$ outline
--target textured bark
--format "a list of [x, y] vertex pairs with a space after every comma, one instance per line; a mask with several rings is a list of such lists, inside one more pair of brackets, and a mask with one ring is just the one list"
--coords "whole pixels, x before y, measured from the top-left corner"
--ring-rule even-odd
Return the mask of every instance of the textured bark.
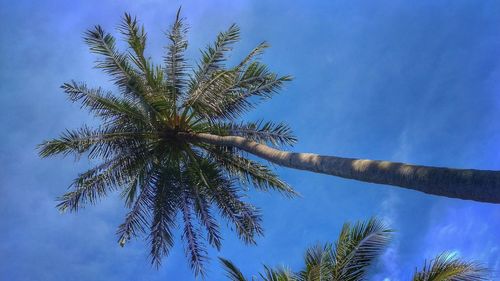
[[361, 159], [346, 158], [333, 156], [325, 156], [309, 153], [298, 153], [283, 151], [237, 136], [220, 136], [208, 134], [188, 134], [183, 135], [190, 140], [217, 145], [235, 147], [276, 164], [286, 167], [337, 176], [339, 177], [373, 183], [391, 185], [419, 191], [430, 194], [453, 198], [457, 198], [482, 202], [500, 203], [500, 171], [465, 169], [459, 169], [414, 165], [395, 162]]

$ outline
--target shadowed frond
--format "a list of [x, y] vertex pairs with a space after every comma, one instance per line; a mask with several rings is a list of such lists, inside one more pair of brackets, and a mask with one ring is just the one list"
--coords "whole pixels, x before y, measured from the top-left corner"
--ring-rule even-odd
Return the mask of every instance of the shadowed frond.
[[209, 198], [212, 203], [216, 204], [219, 208], [221, 215], [229, 220], [234, 226], [240, 238], [247, 243], [254, 244], [256, 235], [261, 235], [262, 233], [260, 212], [253, 206], [242, 201], [233, 183], [234, 181], [223, 176], [221, 171], [215, 164], [199, 156], [197, 166], [200, 171], [191, 174], [190, 178], [198, 182], [200, 187], [200, 194], [205, 194], [206, 198]]
[[284, 182], [266, 166], [226, 150], [212, 147], [213, 148], [205, 148], [218, 162], [221, 167], [226, 171], [229, 176], [238, 180], [243, 185], [250, 183], [256, 188], [264, 191], [271, 190], [275, 190], [280, 192], [284, 195], [290, 197], [296, 196], [298, 194], [289, 185]]
[[181, 208], [182, 216], [184, 223], [184, 227], [183, 236], [186, 246], [186, 254], [190, 262], [190, 265], [196, 275], [204, 276], [205, 272], [204, 271], [203, 265], [206, 259], [206, 251], [203, 245], [200, 241], [199, 237], [200, 235], [193, 224], [192, 213], [193, 206], [191, 200], [184, 190], [181, 195]]
[[155, 142], [155, 135], [146, 131], [125, 131], [120, 128], [110, 127], [112, 128], [101, 128], [93, 129], [85, 126], [76, 130], [68, 130], [57, 139], [47, 141], [39, 145], [40, 153], [41, 157], [47, 157], [59, 154], [67, 155], [70, 154], [77, 156], [88, 153], [89, 158], [109, 158], [121, 153], [142, 149], [150, 144]]
[[151, 250], [150, 254], [153, 266], [159, 267], [164, 256], [168, 255], [169, 251], [174, 244], [172, 231], [175, 226], [175, 218], [182, 200], [181, 195], [182, 191], [180, 187], [176, 185], [176, 181], [172, 179], [170, 174], [166, 173], [172, 168], [163, 168], [157, 167], [163, 171], [154, 172], [147, 184], [151, 184], [152, 188], [156, 189], [153, 200], [154, 207], [152, 209], [153, 214], [152, 216], [151, 227], [149, 236], [149, 240], [151, 244]]
[[429, 262], [426, 261], [422, 270], [415, 272], [413, 279], [413, 281], [482, 281], [489, 280], [487, 276], [489, 272], [482, 266], [474, 262], [463, 261], [458, 259], [455, 254], [444, 252]]
[[[155, 194], [151, 185], [147, 183], [150, 179], [148, 166], [144, 168], [143, 173], [141, 173], [137, 176], [122, 193], [122, 196], [126, 197], [126, 204], [130, 209], [125, 218], [125, 221], [118, 227], [117, 234], [119, 237], [118, 241], [121, 247], [133, 237], [137, 236], [139, 232], [146, 232], [144, 226], [148, 225], [149, 221], [151, 218], [151, 211], [154, 206], [154, 198]], [[136, 189], [140, 189], [139, 194], [136, 199]]]
[[115, 190], [122, 186], [131, 184], [135, 181], [137, 176], [147, 163], [148, 159], [141, 156], [142, 155], [128, 156], [119, 155], [113, 159], [105, 162], [81, 174], [75, 179], [70, 187], [73, 190], [65, 194], [57, 200], [61, 202], [57, 206], [62, 213], [67, 210], [76, 211], [84, 204], [88, 202], [93, 204], [99, 199], [107, 195], [107, 192]]
[[[220, 249], [221, 245], [221, 237], [218, 225], [211, 213], [210, 206], [211, 205], [208, 199], [211, 194], [203, 194], [208, 189], [210, 189], [210, 185], [214, 182], [218, 182], [218, 174], [214, 173], [209, 169], [213, 168], [208, 164], [201, 158], [192, 150], [188, 148], [189, 159], [186, 171], [186, 179], [192, 187], [190, 190], [190, 196], [193, 201], [194, 210], [198, 217], [200, 222], [204, 226], [208, 236], [209, 243], [217, 249]], [[215, 178], [210, 178], [210, 176], [215, 176]], [[199, 187], [206, 187], [204, 189]]]
[[241, 271], [230, 261], [226, 259], [219, 257], [219, 260], [222, 264], [226, 272], [226, 276], [232, 281], [247, 281], [247, 280], [243, 275]]

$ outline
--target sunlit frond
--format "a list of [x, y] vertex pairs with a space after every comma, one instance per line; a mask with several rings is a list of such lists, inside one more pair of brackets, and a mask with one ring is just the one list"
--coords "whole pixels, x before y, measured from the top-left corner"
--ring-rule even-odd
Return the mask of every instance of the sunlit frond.
[[476, 263], [461, 260], [457, 258], [455, 254], [445, 252], [428, 262], [426, 261], [423, 268], [419, 271], [416, 271], [413, 277], [413, 281], [481, 281], [488, 280], [488, 270]]
[[187, 28], [184, 23], [184, 20], [180, 17], [180, 8], [176, 15], [175, 21], [167, 35], [170, 43], [167, 47], [167, 52], [164, 58], [166, 67], [167, 81], [171, 91], [169, 91], [170, 97], [173, 101], [176, 101], [178, 96], [180, 96], [187, 82], [187, 72], [188, 67], [184, 54], [185, 50], [187, 49], [188, 43], [186, 39]]
[[87, 31], [84, 36], [85, 42], [89, 45], [90, 51], [103, 57], [97, 61], [96, 67], [102, 70], [111, 76], [116, 85], [123, 91], [128, 93], [132, 91], [133, 92], [139, 81], [134, 72], [134, 70], [126, 54], [121, 53], [117, 50], [115, 39], [112, 35], [104, 31], [101, 26], [98, 25]]
[[330, 244], [320, 245], [318, 244], [307, 249], [304, 258], [304, 269], [298, 272], [297, 276], [297, 280], [300, 281], [332, 280], [333, 267], [335, 266], [333, 258], [332, 246]]
[[266, 122], [262, 121], [256, 121], [258, 122], [238, 123], [226, 123], [214, 124], [213, 129], [216, 130], [212, 132], [221, 135], [226, 135], [241, 136], [254, 141], [272, 145], [279, 147], [287, 145], [293, 146], [297, 140], [289, 126], [283, 123]]
[[69, 99], [73, 102], [81, 102], [82, 106], [88, 109], [97, 116], [102, 118], [106, 121], [113, 120], [119, 120], [123, 122], [131, 121], [138, 125], [146, 126], [149, 122], [148, 117], [142, 108], [137, 104], [129, 100], [115, 96], [110, 92], [105, 92], [100, 88], [91, 89], [87, 87], [85, 83], [79, 83], [72, 81], [72, 82], [63, 84], [62, 88], [68, 95]]
[[368, 267], [380, 254], [390, 241], [392, 230], [385, 226], [380, 220], [372, 218], [366, 222], [358, 222], [352, 226], [349, 224], [344, 224], [338, 240], [335, 244], [334, 254], [335, 262], [334, 278], [342, 280], [362, 280], [365, 276]]
[[289, 270], [285, 268], [274, 269], [270, 267], [266, 266], [264, 266], [264, 273], [259, 274], [262, 280], [265, 281], [295, 281], [293, 273]]

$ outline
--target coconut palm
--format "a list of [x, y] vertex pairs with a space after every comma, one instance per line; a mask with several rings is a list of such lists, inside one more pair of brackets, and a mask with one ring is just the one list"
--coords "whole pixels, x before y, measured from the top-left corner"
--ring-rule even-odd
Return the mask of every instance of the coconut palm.
[[487, 278], [488, 270], [480, 265], [474, 262], [465, 261], [458, 259], [454, 253], [444, 252], [429, 262], [426, 261], [421, 271], [416, 271], [413, 277], [413, 281], [479, 281], [488, 280]]
[[[130, 210], [118, 230], [119, 242], [122, 246], [132, 237], [144, 232], [148, 233], [152, 263], [159, 265], [163, 256], [167, 255], [174, 242], [173, 231], [180, 221], [183, 225], [182, 237], [186, 245], [186, 254], [195, 273], [204, 275], [203, 264], [206, 259], [206, 247], [201, 239], [205, 236], [209, 244], [219, 250], [222, 239], [214, 210], [231, 223], [238, 236], [246, 243], [255, 243], [256, 236], [262, 233], [259, 210], [242, 200], [241, 190], [250, 185], [265, 191], [275, 190], [292, 197], [295, 192], [266, 166], [249, 159], [238, 150], [231, 147], [188, 141], [180, 132], [188, 134], [203, 132], [218, 134], [237, 134], [249, 139], [281, 146], [295, 143], [295, 138], [284, 124], [268, 122], [252, 122], [244, 123], [226, 122], [252, 106], [249, 97], [268, 97], [280, 88], [290, 77], [276, 75], [255, 59], [268, 46], [263, 42], [236, 66], [230, 69], [224, 69], [225, 55], [239, 38], [239, 29], [234, 24], [226, 31], [219, 34], [214, 44], [208, 47], [194, 72], [190, 77], [184, 55], [187, 45], [185, 37], [187, 29], [179, 13], [167, 36], [170, 41], [165, 54], [163, 67], [153, 65], [145, 56], [146, 34], [135, 18], [126, 13], [119, 28], [129, 47], [128, 53], [120, 53], [115, 45], [115, 38], [98, 26], [85, 33], [85, 41], [93, 52], [100, 56], [96, 66], [109, 74], [120, 91], [117, 95], [73, 81], [61, 86], [72, 102], [79, 102], [103, 122], [96, 128], [85, 127], [67, 131], [59, 138], [47, 141], [40, 145], [40, 155], [44, 157], [60, 154], [86, 155], [91, 159], [103, 160], [98, 165], [79, 175], [72, 184], [72, 190], [61, 197], [58, 207], [62, 211], [76, 211], [88, 203], [95, 203], [111, 191], [120, 190], [126, 205]], [[224, 105], [214, 103], [215, 96], [207, 92], [219, 94]]]
[[[297, 272], [293, 272], [289, 269], [283, 268], [274, 269], [264, 265], [264, 272], [250, 280], [275, 281], [356, 281], [367, 280], [367, 270], [374, 261], [381, 253], [390, 240], [391, 231], [378, 220], [372, 219], [364, 223], [358, 223], [352, 228], [348, 223], [344, 225], [337, 241], [333, 244], [317, 245], [307, 249], [304, 260], [304, 268]], [[487, 280], [488, 270], [476, 263], [458, 259], [454, 254], [445, 252], [439, 255], [435, 259], [425, 263], [422, 270], [416, 271], [412, 279], [414, 281], [480, 281]], [[229, 260], [219, 258], [229, 280], [234, 281], [247, 281], [240, 269]]]
[[256, 235], [262, 234], [258, 209], [241, 200], [242, 192], [250, 185], [262, 190], [276, 190], [288, 196], [294, 196], [294, 191], [276, 176], [268, 166], [250, 159], [249, 153], [279, 165], [371, 182], [397, 185], [439, 195], [491, 202], [500, 202], [500, 173], [495, 172], [424, 167], [395, 163], [286, 152], [281, 150], [295, 143], [296, 139], [287, 125], [267, 121], [247, 122], [237, 121], [243, 114], [279, 91], [290, 76], [281, 76], [269, 70], [267, 66], [259, 61], [259, 56], [269, 46], [264, 42], [258, 45], [238, 63], [227, 67], [226, 56], [239, 39], [239, 28], [234, 24], [218, 35], [214, 43], [202, 51], [202, 58], [193, 69], [189, 66], [184, 55], [187, 47], [185, 22], [178, 14], [167, 35], [169, 42], [166, 48], [163, 65], [156, 65], [144, 54], [147, 38], [144, 28], [131, 16], [126, 14], [119, 29], [129, 47], [125, 52], [118, 50], [114, 37], [98, 26], [87, 31], [84, 37], [92, 52], [99, 56], [96, 67], [110, 75], [119, 92], [113, 93], [72, 80], [61, 87], [72, 102], [78, 102], [102, 121], [99, 126], [66, 131], [58, 138], [46, 141], [40, 145], [40, 156], [45, 157], [59, 154], [66, 155], [86, 156], [101, 163], [78, 176], [72, 184], [72, 190], [60, 198], [59, 209], [76, 211], [87, 203], [94, 203], [111, 191], [120, 190], [130, 211], [118, 231], [120, 245], [124, 245], [130, 238], [142, 232], [148, 233], [153, 263], [158, 264], [173, 245], [173, 231], [178, 223], [175, 217], [180, 216], [183, 227], [183, 237], [192, 268], [198, 273], [203, 273], [202, 265], [206, 257], [206, 250], [200, 238], [204, 235], [197, 226], [197, 222], [205, 228], [208, 242], [218, 249], [221, 244], [219, 225], [213, 213], [214, 209], [231, 222], [238, 235], [247, 243], [254, 243]]
[[[290, 280], [299, 281], [309, 281], [332, 280], [353, 281], [364, 280], [368, 268], [371, 264], [380, 254], [390, 241], [392, 231], [388, 228], [379, 220], [373, 218], [365, 222], [359, 222], [353, 225], [348, 223], [344, 224], [337, 241], [333, 244], [317, 245], [307, 249], [304, 258], [304, 268], [300, 271], [293, 274], [290, 270], [282, 269], [275, 270], [266, 266], [264, 274], [260, 274], [260, 278], [265, 281], [277, 280], [284, 281]], [[233, 281], [246, 281], [241, 272], [230, 260], [220, 259], [226, 271], [228, 278]]]

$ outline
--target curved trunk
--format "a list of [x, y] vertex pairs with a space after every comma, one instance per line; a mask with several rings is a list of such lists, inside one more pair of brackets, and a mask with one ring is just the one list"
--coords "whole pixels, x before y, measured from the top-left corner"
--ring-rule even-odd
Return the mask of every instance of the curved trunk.
[[186, 137], [194, 141], [199, 141], [215, 145], [235, 147], [276, 164], [291, 168], [332, 175], [366, 182], [398, 186], [434, 195], [493, 203], [500, 203], [500, 171], [465, 169], [457, 169], [440, 167], [422, 166], [395, 162], [347, 158], [332, 156], [325, 156], [309, 153], [298, 153], [283, 151], [237, 136], [220, 136], [209, 134], [202, 133], [198, 134], [185, 134]]

